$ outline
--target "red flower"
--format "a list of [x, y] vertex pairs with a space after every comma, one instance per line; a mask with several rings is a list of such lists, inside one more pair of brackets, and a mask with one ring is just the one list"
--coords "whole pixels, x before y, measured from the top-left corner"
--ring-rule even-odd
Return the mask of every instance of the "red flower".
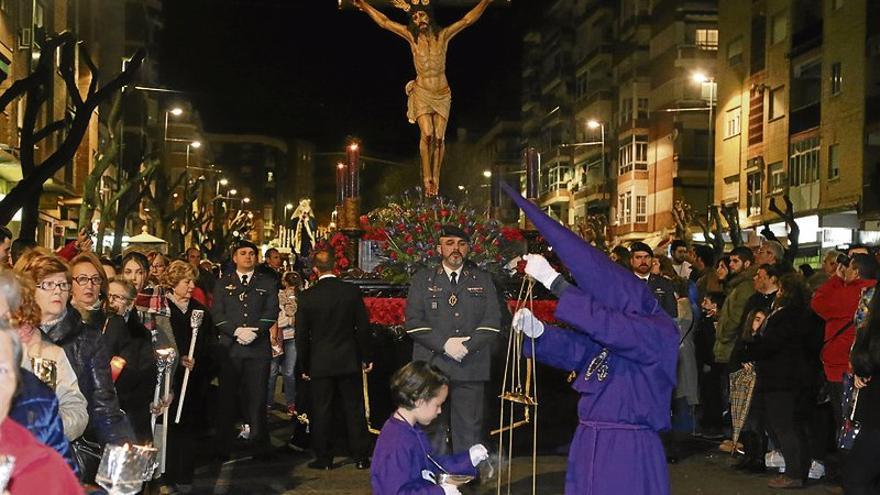
[[413, 255], [415, 251], [413, 247], [409, 247], [406, 249], [406, 253], [409, 255]]
[[347, 269], [348, 268], [350, 264], [347, 258], [341, 258], [337, 263], [339, 268], [343, 270]]
[[391, 259], [396, 261], [398, 258], [397, 252], [393, 251], [391, 252], [390, 252], [389, 256]]
[[501, 230], [502, 235], [506, 240], [511, 242], [525, 240], [520, 230], [516, 228], [508, 227], [503, 227]]
[[430, 249], [426, 252], [427, 256], [431, 257], [435, 256], [435, 253], [433, 249]]
[[459, 218], [459, 223], [463, 225], [467, 223], [467, 217], [464, 215], [460, 215]]
[[413, 241], [413, 237], [411, 234], [407, 233], [404, 237], [404, 241], [408, 243]]
[[440, 212], [440, 216], [445, 218], [445, 217], [449, 216], [449, 210], [445, 209], [441, 209]]
[[360, 219], [360, 225], [362, 229], [367, 230], [369, 229], [370, 224], [369, 219], [367, 215], [361, 215], [359, 221]]
[[435, 222], [433, 227], [435, 231], [439, 231], [441, 228], [442, 227], [440, 223], [439, 222]]
[[501, 245], [500, 240], [496, 238], [496, 239], [493, 240], [492, 244], [497, 247]]
[[415, 232], [419, 234], [423, 233], [424, 230], [421, 225], [417, 225], [415, 228]]
[[475, 254], [480, 254], [484, 251], [481, 245], [477, 244], [478, 245], [475, 245], [473, 250]]
[[417, 217], [418, 221], [424, 223], [426, 222], [428, 218], [427, 215], [423, 214], [422, 214]]

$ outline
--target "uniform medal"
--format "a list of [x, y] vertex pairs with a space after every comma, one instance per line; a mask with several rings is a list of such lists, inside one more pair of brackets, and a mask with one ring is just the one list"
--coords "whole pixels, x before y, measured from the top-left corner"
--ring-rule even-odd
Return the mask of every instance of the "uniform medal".
[[457, 304], [458, 300], [457, 296], [455, 294], [451, 294], [448, 300], [449, 305], [452, 307], [453, 307]]

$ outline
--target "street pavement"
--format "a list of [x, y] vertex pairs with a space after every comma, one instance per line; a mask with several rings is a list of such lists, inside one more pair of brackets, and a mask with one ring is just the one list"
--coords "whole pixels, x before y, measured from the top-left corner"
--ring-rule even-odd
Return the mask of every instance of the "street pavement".
[[[370, 493], [369, 472], [356, 470], [351, 459], [335, 458], [339, 467], [330, 471], [317, 471], [306, 468], [306, 464], [312, 460], [310, 454], [292, 451], [284, 445], [292, 429], [284, 414], [279, 411], [272, 412], [273, 445], [277, 446], [275, 454], [268, 460], [243, 459], [223, 464], [206, 464], [197, 469], [194, 493], [217, 494], [289, 494], [352, 495]], [[685, 457], [678, 463], [669, 467], [673, 494], [702, 495], [760, 495], [786, 492], [767, 489], [767, 481], [773, 476], [769, 473], [762, 475], [740, 473], [729, 466], [730, 456], [716, 450], [717, 443], [700, 440], [694, 440], [688, 443]], [[537, 494], [563, 494], [566, 460], [563, 455], [539, 455], [537, 469]], [[531, 463], [529, 457], [516, 457], [508, 485], [506, 476], [500, 494], [531, 494]], [[484, 481], [479, 487], [468, 487], [462, 494], [497, 494], [496, 479]], [[798, 493], [810, 495], [827, 495], [826, 484], [814, 482]]]

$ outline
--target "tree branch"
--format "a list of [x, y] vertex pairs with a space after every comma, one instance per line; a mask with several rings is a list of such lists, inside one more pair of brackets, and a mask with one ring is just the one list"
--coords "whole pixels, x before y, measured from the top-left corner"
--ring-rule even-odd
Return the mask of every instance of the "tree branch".
[[33, 134], [33, 142], [37, 143], [41, 141], [49, 136], [54, 133], [65, 129], [71, 121], [68, 116], [63, 119], [53, 122]]

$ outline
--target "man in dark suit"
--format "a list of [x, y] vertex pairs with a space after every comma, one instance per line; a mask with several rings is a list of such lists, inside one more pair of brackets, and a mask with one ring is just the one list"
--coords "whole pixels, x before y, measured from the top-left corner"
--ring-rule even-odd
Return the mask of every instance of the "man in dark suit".
[[257, 453], [266, 454], [270, 446], [266, 416], [267, 388], [271, 358], [269, 330], [275, 323], [279, 314], [278, 292], [274, 281], [265, 275], [255, 272], [258, 251], [255, 245], [247, 241], [240, 241], [234, 248], [232, 259], [236, 269], [219, 279], [214, 288], [211, 315], [219, 333], [219, 341], [222, 351], [220, 377], [220, 411], [218, 421], [218, 449], [221, 456], [229, 456], [234, 438], [233, 426], [239, 411], [244, 412], [244, 422], [250, 426], [250, 437]]
[[362, 383], [362, 371], [368, 372], [373, 368], [369, 340], [369, 319], [360, 291], [356, 286], [342, 281], [333, 275], [336, 260], [328, 251], [319, 251], [315, 254], [313, 271], [318, 275], [318, 282], [299, 296], [295, 322], [298, 363], [304, 379], [310, 382], [312, 407], [310, 417], [311, 437], [316, 459], [307, 466], [314, 469], [330, 469], [334, 468], [331, 444], [334, 395], [338, 390], [345, 419], [350, 447], [358, 469], [369, 469], [370, 442], [365, 416]]
[[677, 302], [673, 282], [661, 276], [652, 274], [651, 269], [653, 258], [653, 252], [649, 246], [642, 242], [635, 242], [630, 246], [631, 258], [631, 264], [633, 272], [637, 277], [645, 281], [664, 311], [673, 318], [678, 318]]

